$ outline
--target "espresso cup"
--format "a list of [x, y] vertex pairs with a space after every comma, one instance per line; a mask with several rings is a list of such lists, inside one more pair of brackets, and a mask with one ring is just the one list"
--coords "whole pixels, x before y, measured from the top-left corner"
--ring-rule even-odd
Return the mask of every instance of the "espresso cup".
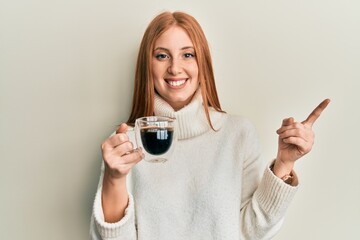
[[150, 116], [146, 117], [138, 118], [135, 122], [135, 127], [134, 127], [136, 143], [138, 148], [142, 148], [145, 155], [144, 160], [150, 162], [157, 163], [162, 162], [166, 162], [169, 158], [172, 153], [174, 148], [176, 144], [176, 139], [175, 119], [173, 118], [158, 116]]

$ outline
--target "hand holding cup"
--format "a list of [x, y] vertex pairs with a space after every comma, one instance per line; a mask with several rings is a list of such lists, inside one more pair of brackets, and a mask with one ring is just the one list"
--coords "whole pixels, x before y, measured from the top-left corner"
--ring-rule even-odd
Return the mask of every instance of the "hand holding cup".
[[123, 123], [117, 130], [115, 134], [103, 142], [102, 146], [102, 153], [105, 164], [105, 173], [109, 175], [112, 178], [116, 179], [121, 178], [127, 175], [132, 167], [145, 157], [141, 149], [134, 149], [134, 143], [130, 142], [127, 134], [128, 128], [127, 124]]

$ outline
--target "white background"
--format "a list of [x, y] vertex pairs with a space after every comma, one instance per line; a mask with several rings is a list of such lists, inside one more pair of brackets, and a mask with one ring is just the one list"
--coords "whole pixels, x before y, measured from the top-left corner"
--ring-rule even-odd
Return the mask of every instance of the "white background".
[[313, 151], [297, 163], [296, 167], [301, 183], [301, 187], [288, 211], [284, 225], [275, 240], [332, 239], [359, 239], [360, 213], [359, 115], [360, 65], [360, 2], [356, 0], [335, 1], [331, 0], [213, 1], [175, 1], [155, 0], [151, 1], [89, 0], [42, 1], [38, 0], [1, 0], [0, 5], [0, 198], [0, 239], [87, 239], [90, 215], [101, 164], [100, 143], [128, 116], [131, 102], [135, 61], [141, 37], [149, 21], [163, 10], [183, 10], [195, 16], [203, 27], [211, 47], [218, 90], [223, 109], [230, 113], [244, 115], [252, 120], [257, 128], [263, 148], [263, 158], [270, 161], [276, 154], [277, 140], [275, 132], [283, 118], [291, 116], [300, 121], [304, 120], [314, 107], [325, 98], [331, 98], [332, 102], [315, 125], [316, 141]]

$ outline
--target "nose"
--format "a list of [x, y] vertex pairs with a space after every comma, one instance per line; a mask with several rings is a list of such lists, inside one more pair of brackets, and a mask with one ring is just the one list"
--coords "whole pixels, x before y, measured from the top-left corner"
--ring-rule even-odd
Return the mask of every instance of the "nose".
[[181, 73], [182, 73], [182, 68], [180, 60], [176, 59], [173, 58], [168, 68], [168, 73], [172, 75], [177, 75]]

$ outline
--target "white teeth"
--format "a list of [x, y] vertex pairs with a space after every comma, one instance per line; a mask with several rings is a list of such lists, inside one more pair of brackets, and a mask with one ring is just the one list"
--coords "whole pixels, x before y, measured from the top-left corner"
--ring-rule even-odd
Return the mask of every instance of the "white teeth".
[[178, 86], [182, 85], [187, 81], [185, 80], [181, 80], [177, 81], [168, 81], [168, 83], [172, 86]]

